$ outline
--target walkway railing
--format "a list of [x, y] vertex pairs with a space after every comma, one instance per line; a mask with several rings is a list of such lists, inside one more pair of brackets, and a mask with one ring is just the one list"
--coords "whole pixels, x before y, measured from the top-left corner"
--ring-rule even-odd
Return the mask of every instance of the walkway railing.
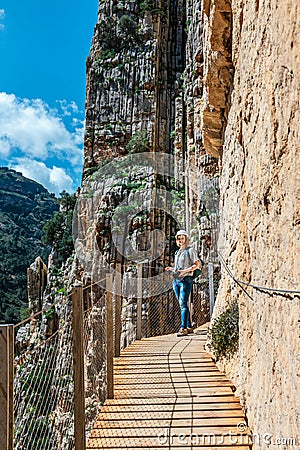
[[[167, 292], [149, 297], [143, 298], [143, 284], [138, 284], [137, 292], [130, 298], [122, 298], [121, 279], [117, 272], [115, 277], [108, 273], [106, 277], [105, 290], [94, 283], [88, 286], [75, 285], [70, 295], [63, 294], [63, 289], [59, 290], [60, 299], [17, 325], [0, 326], [0, 399], [1, 403], [0, 422], [0, 448], [10, 450], [85, 450], [86, 440], [105, 398], [113, 398], [114, 393], [113, 374], [113, 357], [120, 355], [120, 350], [136, 339], [176, 332], [180, 325], [180, 315], [179, 306], [171, 287]], [[211, 295], [208, 286], [216, 285], [219, 275], [216, 271], [215, 284], [208, 281], [208, 270], [204, 271], [204, 276], [199, 278], [194, 285], [192, 297], [193, 320], [199, 325], [209, 320], [209, 299]], [[91, 303], [91, 290], [94, 298]]]
[[251, 300], [253, 300], [250, 294], [246, 290], [247, 287], [251, 287], [255, 290], [271, 295], [275, 295], [280, 296], [284, 298], [291, 299], [296, 297], [296, 298], [300, 296], [300, 290], [290, 289], [275, 288], [271, 287], [258, 285], [252, 283], [246, 282], [235, 277], [232, 271], [228, 266], [225, 261], [223, 256], [219, 253], [219, 259], [222, 265], [229, 276], [244, 292]]

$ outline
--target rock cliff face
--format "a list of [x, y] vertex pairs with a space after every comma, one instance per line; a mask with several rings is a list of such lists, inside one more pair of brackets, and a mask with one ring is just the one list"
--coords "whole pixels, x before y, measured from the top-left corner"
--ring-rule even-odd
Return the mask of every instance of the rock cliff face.
[[[142, 214], [129, 231], [130, 235], [137, 235], [138, 248], [141, 252], [150, 243], [145, 236], [157, 229], [163, 229], [167, 238], [165, 252], [148, 271], [144, 267], [144, 275], [157, 272], [167, 265], [174, 250], [174, 235], [177, 228], [188, 227], [204, 260], [216, 262], [216, 255], [219, 188], [217, 150], [212, 157], [204, 151], [202, 130], [203, 114], [212, 107], [204, 100], [203, 74], [203, 54], [201, 17], [202, 9], [200, 2], [136, 0], [117, 2], [112, 0], [99, 3], [99, 13], [90, 54], [87, 60], [87, 84], [84, 180], [82, 193], [85, 198], [95, 189], [103, 165], [124, 157], [129, 153], [165, 153], [170, 155], [170, 166], [175, 167], [168, 172], [160, 166], [159, 176], [137, 171], [129, 172], [112, 187], [109, 182], [96, 202], [93, 198], [94, 216], [94, 226], [89, 227], [92, 234], [87, 240], [97, 242], [97, 246], [113, 268], [118, 263], [122, 264], [123, 272], [130, 269], [128, 260], [118, 253], [112, 242], [112, 218], [117, 208], [132, 199], [134, 192], [144, 190], [145, 204], [151, 188], [155, 191], [163, 189], [174, 194], [185, 195], [188, 204], [177, 221], [163, 209]], [[82, 221], [86, 221], [85, 214], [91, 209], [84, 206]]]
[[[221, 224], [220, 251], [226, 263], [238, 279], [254, 285], [287, 290], [300, 290], [300, 243], [299, 214], [300, 192], [299, 133], [300, 64], [298, 55], [300, 47], [299, 34], [299, 5], [291, 1], [279, 2], [275, 0], [263, 2], [232, 1], [232, 61], [234, 69], [234, 77], [231, 92], [231, 103], [223, 147], [221, 183]], [[272, 442], [281, 437], [299, 438], [299, 376], [300, 370], [299, 347], [299, 295], [267, 292], [248, 287], [245, 292], [224, 273], [221, 282], [215, 316], [227, 302], [238, 299], [240, 309], [240, 340], [238, 357], [225, 367], [231, 372], [245, 406], [251, 429], [257, 434], [254, 448], [261, 449], [269, 448], [267, 438], [264, 443], [263, 434], [272, 435]], [[218, 37], [219, 30], [214, 29], [214, 7], [212, 2], [206, 21], [210, 23], [210, 35]], [[276, 448], [287, 448], [282, 440]]]
[[[89, 176], [105, 163], [124, 156], [128, 151], [167, 152], [175, 161], [174, 185], [170, 186], [164, 177], [158, 179], [149, 173], [149, 186], [164, 186], [166, 190], [184, 188], [186, 207], [184, 220], [205, 260], [218, 263], [217, 248], [219, 212], [217, 205], [221, 188], [219, 251], [236, 278], [255, 285], [288, 290], [299, 290], [299, 229], [300, 171], [298, 154], [299, 136], [299, 85], [299, 7], [296, 2], [271, 0], [250, 2], [239, 0], [182, 0], [172, 1], [107, 0], [99, 3], [99, 15], [90, 55], [87, 61], [87, 83], [85, 157], [83, 191], [86, 198], [94, 182]], [[299, 369], [299, 296], [271, 293], [247, 287], [247, 294], [223, 271], [215, 316], [231, 301], [238, 299], [240, 312], [240, 339], [238, 356], [224, 365], [237, 386], [248, 416], [250, 428], [258, 435], [253, 448], [269, 448], [262, 438], [265, 433], [272, 435], [273, 442], [278, 437], [296, 437], [299, 429], [299, 403], [297, 390]], [[125, 271], [129, 267], [110, 246], [111, 236], [111, 218], [115, 209], [135, 191], [144, 186], [139, 173], [125, 177], [112, 192], [109, 187], [104, 191], [96, 211], [93, 231], [90, 237], [112, 265], [122, 263]], [[177, 224], [161, 215], [139, 217], [134, 226], [135, 236], [162, 224], [170, 241]], [[169, 260], [172, 248], [169, 242], [163, 257], [156, 264], [155, 270]], [[290, 414], [278, 414], [285, 410]], [[145, 243], [142, 239], [140, 250]]]

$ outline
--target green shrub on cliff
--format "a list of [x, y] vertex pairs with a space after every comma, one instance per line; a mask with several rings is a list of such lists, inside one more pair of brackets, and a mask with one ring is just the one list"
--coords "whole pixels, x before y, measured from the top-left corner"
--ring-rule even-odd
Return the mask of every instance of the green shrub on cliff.
[[239, 336], [239, 312], [238, 303], [235, 301], [230, 305], [215, 319], [213, 321], [208, 333], [208, 346], [217, 361], [225, 358], [229, 358], [234, 355], [238, 348]]
[[131, 138], [127, 145], [127, 149], [129, 154], [138, 153], [148, 152], [150, 148], [150, 144], [147, 132], [146, 130], [140, 130], [135, 133]]
[[114, 57], [115, 54], [123, 50], [127, 50], [140, 45], [139, 25], [135, 17], [136, 16], [124, 14], [119, 19], [113, 16], [109, 16], [101, 20], [96, 26], [97, 32], [97, 36], [101, 46], [100, 60], [105, 60]]
[[143, 0], [139, 2], [139, 4], [140, 12], [144, 14], [147, 12], [149, 12], [154, 15], [158, 14], [162, 15], [163, 14], [163, 10], [160, 8], [158, 8], [157, 1], [155, 0]]

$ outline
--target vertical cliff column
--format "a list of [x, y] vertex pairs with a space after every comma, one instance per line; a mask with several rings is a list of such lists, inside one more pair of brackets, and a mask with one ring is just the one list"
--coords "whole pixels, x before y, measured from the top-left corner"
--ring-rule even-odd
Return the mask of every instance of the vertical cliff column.
[[204, 45], [203, 50], [204, 55], [203, 76], [203, 93], [202, 98], [203, 132], [204, 146], [207, 153], [213, 156], [218, 157], [222, 155], [222, 149], [224, 140], [224, 136], [230, 104], [230, 95], [232, 87], [233, 72], [232, 55], [232, 17], [231, 0], [203, 0], [203, 41]]
[[[185, 16], [185, 4], [184, 0], [158, 0], [158, 6], [161, 11], [158, 22], [157, 45], [156, 82], [156, 103], [155, 128], [154, 150], [158, 152], [174, 153], [174, 142], [175, 126], [176, 104], [178, 98], [182, 99], [182, 82], [177, 82], [181, 78], [185, 63], [185, 34], [184, 30]], [[176, 224], [164, 211], [154, 213], [153, 228], [159, 228], [163, 230], [169, 241], [176, 231]], [[166, 176], [164, 177], [159, 176], [156, 181], [156, 185], [164, 185], [167, 189], [171, 188], [170, 178]], [[163, 257], [162, 265], [167, 265], [169, 258], [170, 248], [168, 243], [166, 251]], [[181, 123], [180, 129], [182, 134], [184, 128]], [[185, 116], [181, 115], [180, 122]]]
[[176, 97], [182, 95], [182, 89], [178, 81], [184, 69], [185, 60], [184, 35], [185, 9], [183, 0], [158, 0], [158, 5], [161, 12], [158, 22], [157, 47], [156, 82], [156, 106], [155, 129], [157, 138], [156, 141], [156, 151], [161, 151], [169, 153], [172, 151], [172, 142], [170, 139], [170, 134], [173, 130], [175, 118], [175, 107]]
[[129, 141], [135, 134], [145, 130], [151, 145], [153, 144], [154, 120], [156, 113], [156, 101], [155, 96], [157, 47], [157, 30], [161, 12], [152, 2], [148, 1], [143, 2], [138, 0], [120, 2], [110, 0], [103, 2], [99, 2], [99, 12], [91, 49], [87, 62], [86, 119], [85, 148], [84, 177], [90, 173], [95, 168], [114, 157], [126, 154]]

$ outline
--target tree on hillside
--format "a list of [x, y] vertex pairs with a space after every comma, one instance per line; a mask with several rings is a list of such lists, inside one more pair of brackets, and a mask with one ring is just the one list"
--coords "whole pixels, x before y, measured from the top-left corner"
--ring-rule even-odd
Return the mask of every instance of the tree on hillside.
[[76, 202], [76, 194], [69, 195], [65, 190], [60, 195], [59, 204], [60, 202], [60, 210], [54, 214], [53, 219], [48, 220], [43, 227], [44, 236], [43, 237], [43, 242], [52, 246], [54, 254], [53, 262], [58, 268], [62, 265], [72, 253], [74, 249], [72, 234], [72, 225], [73, 213]]

